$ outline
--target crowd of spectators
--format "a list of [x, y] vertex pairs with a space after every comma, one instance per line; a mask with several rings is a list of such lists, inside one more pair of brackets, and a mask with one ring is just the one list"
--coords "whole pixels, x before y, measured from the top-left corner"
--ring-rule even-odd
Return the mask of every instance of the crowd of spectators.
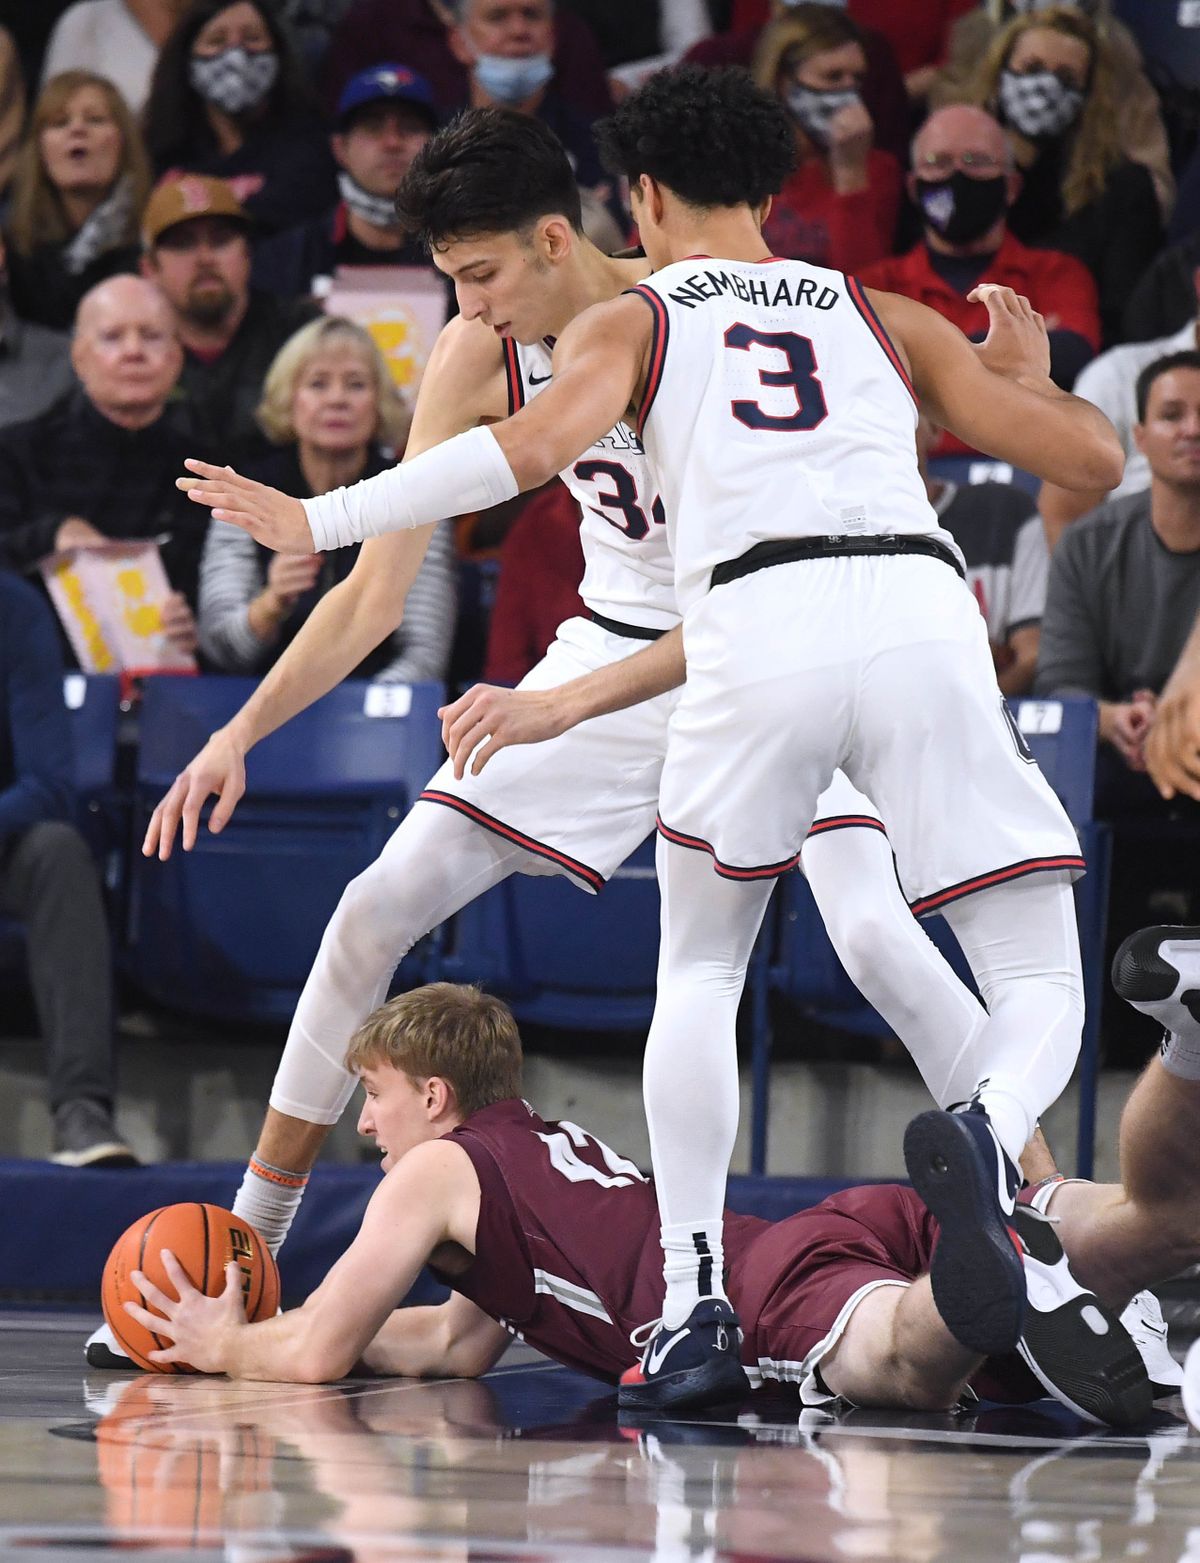
[[[411, 407], [380, 339], [330, 306], [338, 287], [432, 267], [396, 219], [391, 196], [421, 145], [460, 108], [498, 104], [543, 119], [565, 144], [584, 196], [584, 230], [607, 253], [636, 242], [626, 194], [599, 164], [593, 125], [649, 72], [681, 60], [742, 67], [785, 103], [794, 121], [797, 166], [764, 220], [772, 253], [843, 271], [923, 302], [981, 341], [987, 316], [972, 290], [995, 281], [1027, 295], [1048, 325], [1053, 379], [1100, 405], [1119, 429], [1130, 460], [1114, 493], [1068, 494], [996, 467], [922, 419], [916, 449], [931, 505], [962, 547], [1006, 695], [1086, 693], [1100, 703], [1100, 807], [1114, 820], [1155, 813], [1194, 830], [1190, 799], [1160, 800], [1141, 771], [1160, 693], [1200, 610], [1200, 152], [1197, 108], [1161, 54], [1142, 56], [1138, 7], [1119, 0], [840, 0], [49, 0], [0, 29], [0, 643], [7, 703], [0, 712], [0, 906], [40, 928], [36, 886], [53, 881], [85, 918], [91, 895], [70, 826], [61, 732], [30, 722], [29, 647], [38, 647], [40, 677], [75, 654], [54, 625], [38, 566], [47, 557], [132, 538], [156, 544], [168, 584], [162, 633], [205, 674], [261, 675], [355, 555], [276, 556], [187, 503], [173, 485], [185, 454], [226, 461], [292, 494], [314, 494], [376, 472], [402, 455]], [[522, 678], [578, 603], [582, 562], [573, 503], [556, 483], [520, 504], [437, 531], [399, 629], [358, 671], [372, 679]], [[34, 988], [50, 1054], [57, 1151], [68, 1161], [114, 1145], [110, 1027], [75, 1049], [30, 933]], [[1200, 34], [1181, 9], [1175, 42], [1200, 57]], [[110, 1005], [97, 975], [87, 1007], [94, 1018]]]

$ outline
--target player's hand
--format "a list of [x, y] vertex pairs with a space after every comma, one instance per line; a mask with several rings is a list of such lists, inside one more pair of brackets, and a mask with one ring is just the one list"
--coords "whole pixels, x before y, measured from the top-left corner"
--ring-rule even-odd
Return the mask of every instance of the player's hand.
[[217, 466], [189, 457], [183, 464], [195, 477], [178, 478], [175, 483], [192, 501], [208, 506], [216, 519], [236, 524], [270, 549], [312, 555], [314, 541], [301, 501], [259, 482], [242, 476], [229, 466]]
[[178, 1296], [170, 1298], [139, 1271], [133, 1271], [131, 1278], [147, 1303], [159, 1311], [153, 1314], [148, 1308], [128, 1300], [123, 1305], [129, 1316], [156, 1334], [170, 1338], [172, 1346], [149, 1353], [149, 1360], [165, 1364], [183, 1362], [201, 1372], [219, 1373], [225, 1370], [230, 1332], [246, 1325], [240, 1269], [233, 1259], [226, 1265], [226, 1285], [219, 1297], [207, 1297], [192, 1285], [185, 1271], [170, 1250], [162, 1250], [163, 1267]]
[[1145, 764], [1155, 785], [1166, 800], [1181, 794], [1200, 801], [1200, 667], [1187, 676], [1173, 677], [1160, 698], [1144, 746]]
[[555, 696], [557, 691], [516, 690], [481, 684], [474, 686], [455, 701], [439, 709], [443, 741], [454, 766], [455, 777], [461, 779], [472, 756], [470, 774], [477, 777], [494, 753], [507, 746], [536, 743], [557, 736], [571, 725]]
[[193, 849], [198, 834], [201, 810], [209, 795], [219, 795], [207, 825], [211, 833], [218, 834], [228, 821], [245, 790], [244, 749], [224, 727], [218, 730], [183, 772], [177, 776], [169, 791], [153, 811], [142, 846], [143, 856], [157, 855], [162, 862], [170, 857], [177, 831], [182, 821], [182, 842], [185, 852]]
[[980, 284], [968, 296], [970, 301], [985, 304], [989, 318], [989, 329], [983, 341], [975, 345], [975, 351], [988, 369], [1011, 379], [1032, 378], [1036, 380], [1048, 380], [1050, 371], [1049, 337], [1043, 317], [1034, 310], [1027, 299], [1010, 288], [994, 284]]

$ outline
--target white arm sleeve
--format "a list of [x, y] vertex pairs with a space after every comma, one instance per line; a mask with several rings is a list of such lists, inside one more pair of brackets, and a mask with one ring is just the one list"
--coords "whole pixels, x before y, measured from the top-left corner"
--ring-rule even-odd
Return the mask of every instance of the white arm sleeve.
[[390, 532], [427, 525], [442, 519], [487, 508], [514, 497], [519, 491], [517, 482], [494, 435], [483, 425], [456, 436], [407, 462], [369, 479], [302, 501], [312, 534], [315, 551], [322, 552]]

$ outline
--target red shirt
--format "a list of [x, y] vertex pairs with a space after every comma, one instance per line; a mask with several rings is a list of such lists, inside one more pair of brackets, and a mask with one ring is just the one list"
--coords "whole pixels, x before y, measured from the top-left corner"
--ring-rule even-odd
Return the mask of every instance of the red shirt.
[[[1028, 297], [1034, 309], [1045, 316], [1050, 327], [1078, 333], [1097, 351], [1100, 341], [1099, 305], [1095, 282], [1086, 267], [1078, 260], [1058, 251], [1028, 247], [1009, 233], [977, 282], [1005, 285]], [[905, 254], [883, 259], [861, 271], [859, 280], [867, 286], [900, 294], [926, 304], [969, 336], [982, 338], [988, 327], [987, 309], [954, 290], [934, 269], [924, 241]], [[938, 454], [965, 453], [969, 448], [947, 433], [936, 449]]]
[[535, 496], [524, 508], [507, 535], [500, 551], [501, 568], [489, 628], [484, 679], [499, 683], [516, 683], [545, 655], [559, 625], [567, 619], [587, 612], [578, 594], [584, 568], [578, 504], [559, 481]]
[[898, 164], [890, 154], [873, 148], [868, 155], [868, 185], [862, 192], [838, 195], [831, 184], [827, 163], [817, 156], [803, 161], [775, 199], [762, 233], [773, 254], [792, 259], [800, 259], [842, 271], [857, 272], [891, 253], [903, 178]]

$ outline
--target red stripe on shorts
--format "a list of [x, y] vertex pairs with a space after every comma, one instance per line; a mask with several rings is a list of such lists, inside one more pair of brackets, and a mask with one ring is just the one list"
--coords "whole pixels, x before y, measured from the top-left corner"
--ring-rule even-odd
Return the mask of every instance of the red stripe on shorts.
[[658, 817], [656, 821], [657, 830], [666, 839], [675, 844], [691, 849], [707, 852], [713, 859], [715, 871], [723, 877], [734, 880], [750, 880], [777, 877], [793, 868], [799, 859], [799, 853], [795, 853], [785, 860], [772, 864], [749, 867], [737, 867], [726, 864], [719, 859], [712, 845], [703, 839], [677, 831], [669, 827]]
[[515, 829], [455, 795], [428, 789], [420, 794], [418, 801], [429, 801], [453, 808], [479, 825], [535, 854], [554, 862], [578, 876], [598, 891], [604, 887], [606, 881], [600, 873], [566, 854]]
[[922, 916], [974, 891], [1039, 872], [1059, 870], [1086, 871], [1086, 862], [1080, 855], [1029, 859], [959, 883], [909, 904], [914, 916]]

